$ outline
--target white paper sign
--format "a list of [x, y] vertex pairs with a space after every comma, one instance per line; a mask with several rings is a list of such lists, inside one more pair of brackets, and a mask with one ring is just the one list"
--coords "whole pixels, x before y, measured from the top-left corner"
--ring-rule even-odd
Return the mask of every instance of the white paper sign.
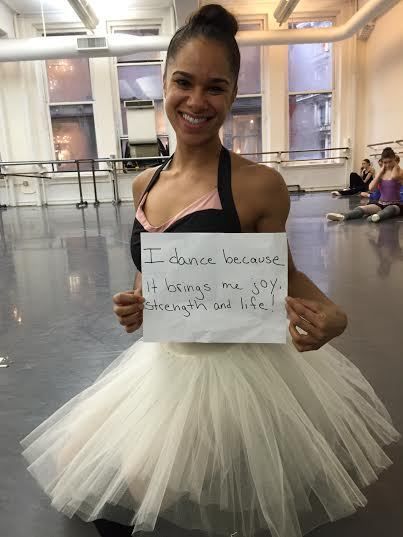
[[143, 292], [145, 300], [143, 330], [144, 341], [151, 342], [161, 341], [180, 342], [246, 342], [285, 343], [287, 326], [285, 303], [287, 293], [288, 271], [287, 239], [285, 233], [266, 234], [260, 233], [142, 233], [141, 238]]

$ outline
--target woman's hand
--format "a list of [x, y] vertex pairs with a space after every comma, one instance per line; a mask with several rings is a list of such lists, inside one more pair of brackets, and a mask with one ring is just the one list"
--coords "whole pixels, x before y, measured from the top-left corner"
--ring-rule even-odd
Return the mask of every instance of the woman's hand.
[[139, 329], [142, 324], [143, 320], [144, 299], [142, 295], [141, 289], [137, 289], [118, 293], [113, 296], [114, 305], [113, 310], [122, 326], [124, 326], [127, 333], [132, 333], [138, 329]]
[[[347, 316], [338, 306], [332, 303], [326, 304], [315, 301], [297, 298], [287, 297], [286, 302], [286, 308], [290, 322], [289, 330], [295, 347], [300, 352], [312, 351], [318, 349], [335, 337], [339, 336], [345, 329], [347, 325]], [[306, 333], [302, 335], [297, 329], [297, 327]]]

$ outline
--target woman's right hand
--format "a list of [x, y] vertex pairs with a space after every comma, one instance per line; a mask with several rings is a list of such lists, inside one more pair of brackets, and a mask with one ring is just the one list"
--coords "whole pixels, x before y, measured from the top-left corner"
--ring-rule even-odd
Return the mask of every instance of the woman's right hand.
[[141, 289], [136, 289], [134, 290], [126, 291], [115, 294], [113, 298], [114, 305], [113, 310], [122, 326], [124, 326], [127, 333], [132, 333], [141, 327], [143, 320], [144, 299], [142, 295]]

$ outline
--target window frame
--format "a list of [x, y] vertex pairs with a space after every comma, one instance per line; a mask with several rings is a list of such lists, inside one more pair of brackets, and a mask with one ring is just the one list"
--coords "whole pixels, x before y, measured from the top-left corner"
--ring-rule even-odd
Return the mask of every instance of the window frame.
[[[46, 60], [41, 60], [40, 65], [42, 88], [46, 110], [45, 114], [47, 119], [50, 148], [52, 156], [51, 160], [57, 160], [55, 146], [53, 136], [53, 132], [52, 119], [50, 111], [52, 106], [80, 105], [84, 104], [91, 105], [94, 122], [94, 129], [95, 145], [97, 149], [97, 158], [98, 156], [98, 143], [96, 127], [96, 109], [93, 88], [93, 71], [92, 58], [88, 58], [89, 72], [91, 87], [91, 93], [92, 99], [85, 101], [58, 102], [52, 103], [50, 101], [49, 86]], [[47, 36], [92, 36], [91, 32], [83, 27], [81, 23], [74, 23], [67, 26], [59, 23], [48, 25]], [[43, 37], [42, 25], [35, 25], [37, 34]], [[82, 171], [81, 174], [89, 174], [92, 172]], [[63, 177], [63, 172], [59, 175]]]
[[[120, 63], [116, 62], [116, 76], [118, 87], [117, 86], [118, 96], [119, 108], [120, 128], [121, 136], [128, 136], [128, 133], [123, 133], [123, 124], [121, 115], [120, 110], [120, 101], [119, 80], [118, 71], [119, 67], [143, 66], [155, 66], [159, 65], [161, 72], [161, 79], [163, 79], [163, 63], [159, 61], [149, 61], [149, 62], [141, 60], [137, 62], [124, 62]], [[160, 135], [164, 136], [168, 136], [168, 127], [165, 128], [167, 132]], [[165, 102], [164, 95], [162, 95], [162, 100], [164, 104]], [[167, 117], [165, 121], [168, 121]], [[166, 118], [166, 113], [165, 116]]]
[[[118, 70], [119, 66], [146, 65], [156, 65], [160, 64], [161, 70], [163, 76], [164, 57], [165, 52], [161, 52], [161, 60], [143, 60], [128, 62], [119, 62], [117, 57], [110, 57], [112, 85], [113, 103], [115, 119], [115, 124], [117, 128], [119, 151], [121, 150], [121, 142], [122, 138], [127, 137], [129, 133], [123, 133], [123, 125], [120, 104], [120, 95]], [[164, 21], [163, 17], [160, 18], [140, 19], [129, 21], [109, 21], [107, 25], [107, 32], [113, 34], [123, 31], [136, 30], [158, 30], [158, 35], [161, 35]], [[167, 130], [166, 136], [169, 138], [169, 127], [167, 123], [166, 131]], [[165, 99], [163, 95], [164, 111], [165, 109]], [[168, 120], [165, 113], [166, 123]]]
[[[260, 98], [261, 122], [261, 149], [264, 153], [267, 142], [265, 134], [266, 130], [264, 125], [266, 120], [265, 107], [266, 106], [265, 97], [266, 92], [264, 90], [266, 81], [265, 76], [264, 63], [265, 49], [264, 45], [259, 45], [260, 49], [260, 63], [259, 67], [260, 71], [260, 92], [248, 94], [237, 94], [234, 100], [250, 98]], [[250, 15], [240, 15], [238, 18], [239, 30], [239, 34], [243, 31], [241, 28], [243, 24], [256, 24], [261, 27], [256, 31], [262, 31], [266, 29], [267, 25], [266, 15], [252, 14]], [[223, 139], [223, 126], [220, 132], [220, 134], [222, 129], [221, 139]]]
[[[332, 58], [332, 64], [331, 68], [332, 76], [332, 83], [331, 90], [311, 90], [296, 92], [289, 91], [290, 82], [289, 77], [289, 45], [287, 45], [287, 67], [285, 71], [286, 77], [286, 85], [287, 89], [285, 107], [287, 120], [286, 123], [286, 146], [288, 151], [290, 151], [290, 117], [289, 108], [290, 96], [302, 95], [321, 94], [331, 95], [332, 115], [330, 124], [331, 128], [331, 141], [330, 148], [333, 144], [335, 135], [335, 122], [336, 114], [335, 110], [336, 96], [336, 50], [335, 43], [333, 43]], [[333, 26], [337, 24], [337, 18], [334, 14], [317, 16], [310, 16], [307, 14], [305, 15], [293, 17], [288, 20], [288, 23], [317, 22], [332, 22]], [[301, 161], [296, 162], [290, 158], [291, 154], [288, 154], [287, 164], [294, 163], [299, 165], [305, 162], [309, 163], [309, 159], [304, 159]], [[328, 157], [324, 157], [321, 161], [326, 161]], [[319, 148], [317, 152], [321, 151]]]

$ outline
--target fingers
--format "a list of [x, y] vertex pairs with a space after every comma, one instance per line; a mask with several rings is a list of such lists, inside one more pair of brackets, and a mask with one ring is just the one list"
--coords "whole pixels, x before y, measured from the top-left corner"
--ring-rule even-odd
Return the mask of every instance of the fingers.
[[142, 303], [136, 303], [129, 306], [114, 305], [113, 309], [114, 313], [119, 317], [127, 317], [134, 314], [141, 312], [144, 310], [144, 304]]
[[135, 324], [124, 327], [127, 334], [128, 333], [132, 333], [138, 330], [142, 325], [142, 320], [140, 323], [140, 321], [136, 323]]
[[127, 291], [118, 293], [113, 296], [113, 302], [117, 305], [122, 306], [126, 306], [137, 303], [143, 303], [144, 299], [141, 294], [138, 290], [133, 290], [131, 291]]
[[296, 304], [302, 304], [304, 305], [313, 312], [316, 313], [321, 313], [322, 309], [321, 308], [321, 304], [316, 301], [311, 300], [302, 298], [287, 297], [287, 302], [289, 302], [293, 307], [295, 303]]
[[292, 336], [293, 343], [296, 349], [300, 352], [304, 352], [316, 350], [321, 347], [320, 343], [315, 340], [312, 336], [308, 335], [300, 334], [293, 323], [290, 323], [289, 328], [290, 335]]
[[118, 318], [120, 323], [125, 329], [127, 333], [131, 333], [137, 330], [143, 323], [143, 317], [142, 313], [138, 313], [133, 315], [121, 318]]
[[316, 339], [320, 339], [321, 335], [319, 330], [310, 322], [303, 318], [290, 308], [287, 308], [288, 318], [293, 325], [301, 329], [306, 333]]
[[139, 329], [143, 322], [144, 299], [139, 290], [131, 290], [119, 293], [118, 293], [113, 296], [113, 304], [114, 302], [113, 310], [117, 317], [119, 322], [125, 329], [127, 333], [132, 333]]
[[128, 326], [132, 324], [136, 324], [140, 319], [141, 321], [143, 317], [142, 312], [138, 312], [133, 314], [125, 316], [122, 317], [118, 316], [120, 324], [123, 326]]
[[136, 331], [141, 327], [142, 323], [143, 322], [139, 322], [137, 323], [132, 325], [126, 326], [124, 327], [127, 334], [128, 333], [132, 333]]
[[143, 316], [139, 317], [137, 321], [132, 324], [125, 326], [125, 331], [128, 333], [132, 333], [139, 329], [143, 323], [143, 318], [141, 317]]
[[[319, 328], [322, 313], [318, 313], [314, 312], [311, 308], [304, 305], [301, 301], [293, 299], [291, 300], [287, 299], [286, 306], [288, 314], [291, 315], [303, 318], [306, 321], [315, 327]], [[301, 324], [295, 323], [299, 326]]]

